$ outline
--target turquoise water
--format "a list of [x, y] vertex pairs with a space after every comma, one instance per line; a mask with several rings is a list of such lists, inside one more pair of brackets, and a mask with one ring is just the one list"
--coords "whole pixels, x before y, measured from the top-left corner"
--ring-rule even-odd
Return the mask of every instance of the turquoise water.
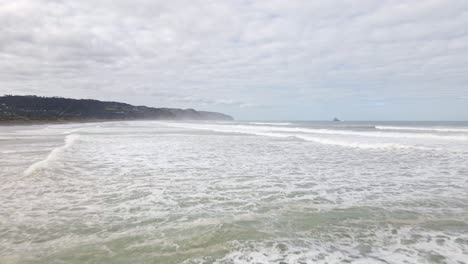
[[129, 122], [0, 127], [0, 263], [468, 263], [468, 123], [454, 122], [264, 122]]

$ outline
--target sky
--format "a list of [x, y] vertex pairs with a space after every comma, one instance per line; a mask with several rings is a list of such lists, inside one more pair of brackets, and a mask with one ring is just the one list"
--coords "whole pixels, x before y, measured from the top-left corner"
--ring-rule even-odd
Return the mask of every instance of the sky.
[[414, 1], [392, 0], [125, 0], [0, 0], [0, 94], [28, 94], [118, 101], [147, 106], [189, 108], [227, 113], [238, 119], [261, 120], [329, 120], [335, 117], [345, 120], [468, 120], [468, 0], [428, 0]]

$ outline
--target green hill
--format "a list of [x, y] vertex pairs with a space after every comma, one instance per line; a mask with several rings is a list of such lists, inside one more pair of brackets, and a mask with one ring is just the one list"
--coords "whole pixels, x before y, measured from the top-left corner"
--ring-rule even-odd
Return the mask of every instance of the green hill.
[[162, 119], [167, 120], [232, 120], [232, 117], [224, 114], [214, 112], [198, 111], [191, 109], [161, 108], [155, 108], [143, 106], [134, 106], [129, 104], [117, 102], [109, 102], [86, 99], [74, 99], [55, 97], [21, 96], [8, 95], [0, 97], [0, 122], [17, 121], [79, 121], [112, 120], [158, 120]]

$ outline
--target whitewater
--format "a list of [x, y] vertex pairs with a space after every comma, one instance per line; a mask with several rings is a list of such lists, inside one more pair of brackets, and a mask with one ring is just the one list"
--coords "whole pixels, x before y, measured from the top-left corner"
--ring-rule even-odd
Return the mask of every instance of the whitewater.
[[250, 263], [468, 263], [468, 122], [353, 122], [237, 121], [229, 122], [119, 121], [115, 122], [19, 126], [0, 126], [0, 263], [216, 263], [221, 264]]

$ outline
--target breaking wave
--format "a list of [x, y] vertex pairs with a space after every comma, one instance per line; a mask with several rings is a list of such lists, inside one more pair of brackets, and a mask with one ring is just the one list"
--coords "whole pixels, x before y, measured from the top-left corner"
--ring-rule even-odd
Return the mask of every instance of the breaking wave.
[[77, 134], [71, 134], [67, 136], [66, 136], [64, 140], [65, 144], [52, 150], [46, 158], [31, 165], [24, 171], [25, 176], [26, 175], [30, 175], [39, 170], [41, 170], [47, 168], [52, 160], [54, 160], [65, 150], [74, 144], [79, 137], [79, 135]]
[[[175, 123], [164, 123], [165, 125], [174, 127], [183, 128], [207, 130], [217, 132], [232, 133], [249, 134], [263, 136], [282, 138], [295, 138], [326, 145], [332, 145], [344, 147], [367, 149], [405, 149], [412, 148], [427, 149], [420, 147], [412, 146], [394, 143], [362, 143], [354, 141], [329, 139], [330, 138], [314, 137], [309, 135], [286, 133], [274, 133], [283, 131], [296, 132], [312, 131], [311, 129], [289, 128], [273, 128], [254, 126], [248, 126], [240, 125], [232, 126], [210, 125], [187, 124]], [[341, 131], [337, 131], [339, 135]]]
[[375, 126], [376, 129], [381, 130], [403, 130], [422, 131], [426, 131], [445, 132], [468, 132], [468, 128], [453, 128], [433, 127], [409, 127], [391, 126]]
[[266, 125], [283, 126], [287, 126], [292, 125], [292, 123], [286, 122], [278, 122], [280, 123], [276, 122], [249, 122], [249, 124], [260, 125]]
[[[182, 127], [189, 125], [185, 128], [205, 129], [222, 132], [232, 132], [243, 133], [244, 131], [248, 133], [255, 132], [278, 132], [301, 133], [333, 135], [361, 136], [365, 137], [384, 138], [395, 138], [399, 139], [404, 138], [426, 139], [447, 140], [451, 140], [468, 141], [468, 137], [464, 135], [438, 135], [426, 133], [404, 133], [382, 132], [368, 132], [344, 130], [319, 129], [292, 127], [283, 127], [261, 126], [235, 125], [228, 126], [224, 125], [207, 125], [185, 124], [172, 125]], [[220, 129], [224, 131], [219, 131]]]
[[[414, 133], [403, 133], [381, 132], [372, 132], [350, 131], [341, 130], [323, 129], [299, 128], [294, 127], [292, 128], [282, 128], [260, 127], [255, 127], [264, 131], [266, 131], [304, 133], [320, 134], [335, 135], [341, 135], [362, 136], [366, 137], [387, 138], [411, 138], [430, 139], [449, 140], [453, 140], [468, 141], [468, 136], [437, 135], [425, 133], [416, 134]], [[251, 128], [248, 126], [243, 126], [241, 125], [237, 127], [244, 128]]]

